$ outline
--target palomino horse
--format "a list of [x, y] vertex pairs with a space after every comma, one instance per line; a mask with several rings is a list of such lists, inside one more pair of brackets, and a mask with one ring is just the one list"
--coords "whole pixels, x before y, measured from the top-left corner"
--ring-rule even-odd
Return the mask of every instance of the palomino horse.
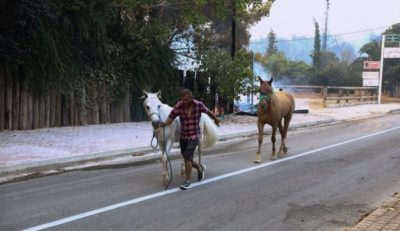
[[[278, 127], [281, 135], [281, 144], [278, 156], [280, 157], [287, 153], [288, 149], [286, 146], [285, 141], [290, 121], [295, 108], [295, 103], [294, 99], [292, 95], [286, 92], [280, 91], [275, 92], [271, 86], [273, 79], [269, 81], [265, 81], [260, 77], [258, 77], [260, 82], [260, 94], [259, 103], [257, 107], [258, 124], [258, 145], [255, 163], [261, 163], [261, 157], [260, 150], [263, 142], [264, 130], [264, 125], [269, 124], [272, 128], [271, 140], [272, 142], [272, 149], [271, 160], [276, 159], [275, 136]], [[284, 120], [284, 124], [282, 126], [282, 120]]]
[[[176, 118], [171, 125], [164, 128], [158, 128], [160, 121], [166, 121], [170, 112], [173, 108], [166, 104], [165, 104], [160, 101], [161, 96], [161, 92], [154, 93], [143, 91], [144, 95], [143, 96], [144, 100], [143, 105], [148, 117], [151, 121], [158, 142], [162, 153], [162, 182], [163, 186], [167, 186], [171, 176], [169, 175], [167, 159], [174, 143], [175, 142], [179, 142], [181, 129], [179, 117]], [[198, 148], [199, 158], [201, 158], [202, 150], [214, 145], [217, 139], [217, 134], [216, 127], [207, 114], [202, 113], [200, 121], [200, 127], [202, 135]], [[181, 169], [181, 175], [184, 175], [184, 162], [182, 162]]]

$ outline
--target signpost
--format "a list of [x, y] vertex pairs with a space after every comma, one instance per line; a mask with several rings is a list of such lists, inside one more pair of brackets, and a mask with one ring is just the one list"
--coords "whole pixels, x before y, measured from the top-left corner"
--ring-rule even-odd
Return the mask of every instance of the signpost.
[[400, 58], [400, 47], [391, 47], [385, 48], [385, 42], [400, 42], [400, 34], [390, 34], [386, 35], [384, 33], [382, 37], [381, 52], [380, 68], [379, 75], [379, 80], [378, 99], [378, 104], [381, 104], [382, 79], [383, 71], [384, 58]]
[[363, 72], [362, 75], [363, 82], [363, 86], [374, 87], [379, 86], [379, 72]]
[[391, 47], [389, 48], [384, 48], [384, 58], [400, 58], [400, 47]]
[[389, 34], [384, 37], [386, 37], [386, 41], [391, 42], [400, 42], [400, 35], [398, 34]]
[[374, 87], [379, 86], [379, 72], [363, 72], [362, 75], [363, 82], [363, 86]]
[[380, 61], [364, 61], [364, 70], [379, 70], [377, 71], [366, 71], [362, 72], [363, 86], [368, 87], [374, 87], [379, 86], [379, 75]]
[[364, 61], [364, 69], [379, 69], [380, 67], [380, 61]]

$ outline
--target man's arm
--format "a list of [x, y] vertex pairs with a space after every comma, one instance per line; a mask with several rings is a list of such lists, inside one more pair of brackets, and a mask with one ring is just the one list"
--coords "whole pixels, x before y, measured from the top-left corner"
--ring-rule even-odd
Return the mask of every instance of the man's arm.
[[169, 116], [165, 122], [161, 122], [159, 123], [159, 127], [163, 128], [164, 127], [169, 125], [173, 122], [173, 118], [172, 120]]
[[220, 123], [220, 121], [214, 113], [209, 110], [207, 110], [206, 114], [212, 118], [215, 122], [215, 123], [218, 127]]
[[178, 102], [172, 109], [169, 115], [168, 116], [167, 120], [164, 122], [161, 121], [159, 124], [159, 127], [163, 127], [162, 128], [171, 124], [178, 115], [180, 104], [181, 106], [181, 102]]

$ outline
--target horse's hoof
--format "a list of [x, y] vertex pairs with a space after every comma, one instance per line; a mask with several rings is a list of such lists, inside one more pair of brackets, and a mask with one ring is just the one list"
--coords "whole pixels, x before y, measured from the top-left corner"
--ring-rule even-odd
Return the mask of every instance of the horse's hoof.
[[169, 179], [163, 179], [162, 184], [162, 186], [166, 187], [168, 185]]
[[275, 156], [270, 156], [272, 157], [269, 159], [274, 160], [277, 158]]
[[261, 160], [254, 160], [253, 162], [259, 164], [257, 163], [261, 163]]

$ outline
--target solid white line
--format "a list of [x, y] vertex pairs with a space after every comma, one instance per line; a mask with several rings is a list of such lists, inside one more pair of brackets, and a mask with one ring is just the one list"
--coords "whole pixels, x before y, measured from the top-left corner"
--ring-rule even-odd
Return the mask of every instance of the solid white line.
[[[169, 190], [163, 191], [145, 196], [130, 200], [112, 205], [97, 209], [86, 212], [68, 217], [44, 224], [37, 226], [25, 229], [22, 231], [32, 231], [41, 230], [71, 222], [105, 212], [113, 210], [130, 205], [160, 197], [181, 191], [179, 188], [174, 188]], [[310, 151], [305, 152], [300, 154], [273, 161], [236, 171], [207, 179], [201, 182], [191, 184], [195, 187], [217, 181], [230, 177], [249, 172], [262, 168], [276, 164], [294, 159], [339, 146], [378, 135], [400, 129], [400, 126], [389, 129], [356, 138], [327, 146]]]

